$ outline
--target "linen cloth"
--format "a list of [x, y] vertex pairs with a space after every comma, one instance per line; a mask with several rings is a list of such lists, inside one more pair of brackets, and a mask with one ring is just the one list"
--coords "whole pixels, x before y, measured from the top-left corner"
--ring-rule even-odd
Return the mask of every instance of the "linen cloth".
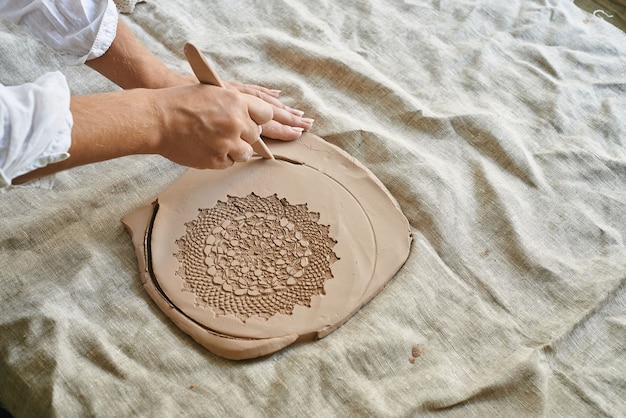
[[[212, 355], [180, 331], [154, 305], [141, 287], [132, 245], [119, 220], [125, 214], [163, 189], [186, 170], [157, 156], [134, 156], [59, 173], [54, 190], [16, 189], [0, 197], [0, 403], [16, 416], [447, 416], [623, 416], [626, 406], [626, 148], [626, 34], [566, 1], [412, 0], [319, 2], [277, 0], [273, 2], [173, 0], [142, 3], [124, 21], [170, 67], [191, 73], [181, 49], [190, 40], [202, 49], [224, 78], [281, 88], [284, 101], [316, 119], [312, 132], [345, 150], [370, 168], [395, 196], [411, 224], [414, 240], [409, 259], [387, 287], [343, 326], [321, 341], [297, 345], [265, 358], [235, 363]], [[2, 71], [3, 84], [28, 81], [62, 64], [48, 49], [16, 32], [0, 32], [1, 55], [18, 57]], [[105, 91], [115, 86], [85, 67], [62, 68], [74, 93]]]

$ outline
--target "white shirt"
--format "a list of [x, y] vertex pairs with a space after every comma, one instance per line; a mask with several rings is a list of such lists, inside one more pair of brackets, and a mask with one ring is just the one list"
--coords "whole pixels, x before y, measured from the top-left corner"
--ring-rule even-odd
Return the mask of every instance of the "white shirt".
[[[72, 116], [69, 109], [70, 93], [65, 77], [59, 72], [45, 74], [34, 81], [20, 86], [8, 87], [0, 84], [0, 151], [0, 192], [10, 187], [12, 179], [33, 170], [68, 158], [71, 141]], [[9, 20], [25, 29], [59, 53], [63, 60], [69, 64], [80, 64], [104, 54], [114, 40], [117, 28], [117, 10], [112, 0], [0, 0], [0, 18]], [[51, 187], [51, 179], [43, 179], [37, 183], [43, 187]]]

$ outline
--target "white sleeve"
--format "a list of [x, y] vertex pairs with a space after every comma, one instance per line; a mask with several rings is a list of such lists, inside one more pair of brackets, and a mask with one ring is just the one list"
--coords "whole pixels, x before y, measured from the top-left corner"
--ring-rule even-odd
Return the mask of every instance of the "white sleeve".
[[7, 19], [20, 26], [40, 39], [59, 54], [67, 64], [74, 65], [81, 64], [90, 59], [96, 58], [104, 54], [114, 40], [116, 34], [118, 13], [113, 0], [0, 0], [0, 18]]
[[[60, 72], [52, 72], [39, 77], [35, 82], [13, 87], [0, 85], [0, 120], [1, 124], [0, 141], [0, 191], [5, 191], [11, 187], [12, 179], [33, 170], [68, 158], [71, 141], [72, 116], [70, 112], [70, 90], [65, 78]], [[52, 177], [37, 180], [34, 185], [48, 188], [52, 186]]]

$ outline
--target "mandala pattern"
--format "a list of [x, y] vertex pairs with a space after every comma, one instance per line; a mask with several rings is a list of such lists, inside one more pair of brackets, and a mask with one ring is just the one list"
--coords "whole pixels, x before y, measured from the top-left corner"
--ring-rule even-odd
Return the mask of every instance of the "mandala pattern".
[[292, 205], [274, 195], [263, 198], [253, 194], [243, 197], [228, 196], [226, 202], [219, 201], [213, 208], [198, 209], [198, 218], [185, 224], [187, 234], [176, 241], [180, 251], [175, 254], [181, 266], [176, 273], [183, 279], [183, 290], [194, 292], [197, 306], [211, 307], [217, 315], [232, 314], [244, 322], [252, 316], [268, 319], [278, 313], [292, 315], [295, 305], [310, 306], [312, 295], [324, 295], [324, 282], [332, 278], [331, 264], [338, 260], [333, 250], [336, 241], [329, 236], [329, 227], [318, 223], [320, 214], [308, 211], [306, 204]]

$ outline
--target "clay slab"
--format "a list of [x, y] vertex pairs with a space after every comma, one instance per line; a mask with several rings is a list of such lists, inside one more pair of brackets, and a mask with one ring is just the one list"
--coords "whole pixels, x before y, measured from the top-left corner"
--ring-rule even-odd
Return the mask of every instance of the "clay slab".
[[376, 294], [403, 264], [408, 255], [411, 239], [408, 223], [394, 199], [372, 173], [345, 152], [313, 135], [305, 134], [300, 140], [289, 143], [267, 141], [277, 160], [258, 159], [223, 170], [190, 170], [154, 199], [121, 219], [133, 238], [144, 288], [155, 302], [179, 327], [212, 352], [230, 359], [247, 359], [269, 354], [297, 341], [323, 338], [347, 320]]

